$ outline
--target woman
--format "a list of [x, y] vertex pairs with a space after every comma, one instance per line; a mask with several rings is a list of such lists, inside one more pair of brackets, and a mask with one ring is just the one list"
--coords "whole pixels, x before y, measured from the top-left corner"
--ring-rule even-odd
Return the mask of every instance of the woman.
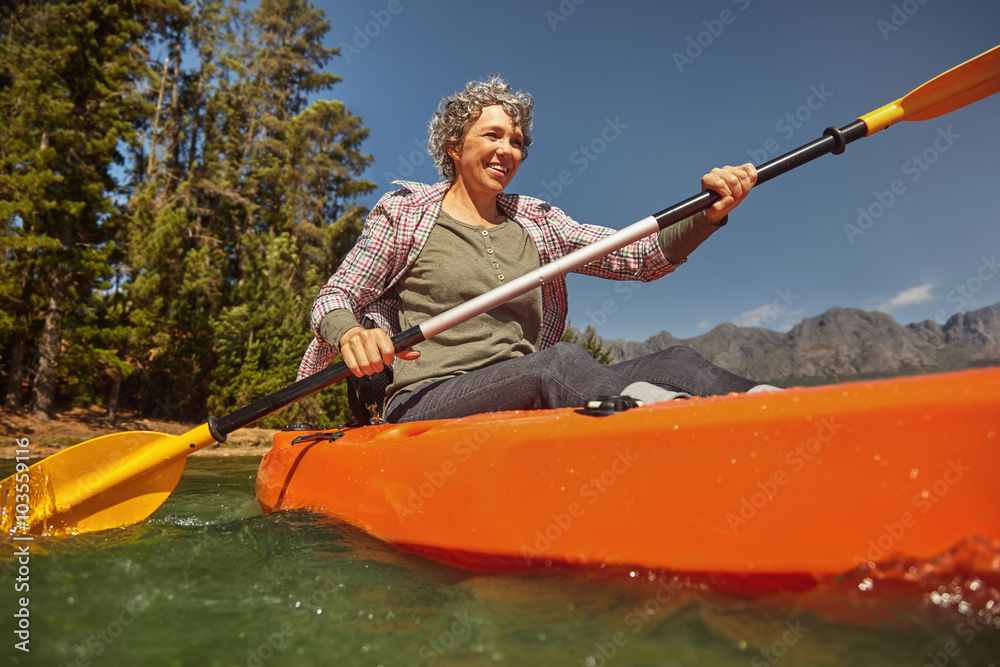
[[[602, 366], [579, 346], [561, 342], [567, 314], [566, 282], [562, 278], [450, 329], [408, 351], [394, 354], [390, 336], [615, 231], [575, 222], [555, 207], [537, 199], [505, 193], [531, 143], [533, 99], [495, 76], [484, 82], [470, 82], [465, 90], [444, 99], [429, 126], [429, 150], [445, 180], [435, 185], [398, 182], [402, 189], [384, 195], [370, 213], [359, 240], [317, 298], [312, 310], [313, 340], [299, 368], [300, 379], [327, 366], [338, 350], [356, 377], [377, 374], [394, 362], [394, 381], [386, 391], [385, 419], [395, 422], [456, 417], [488, 411], [582, 406], [595, 396], [624, 394], [648, 403], [684, 396], [749, 391], [766, 387], [714, 366], [688, 348], [676, 347], [621, 364]], [[702, 178], [702, 186], [721, 195], [711, 208], [583, 267], [579, 272], [612, 279], [650, 281], [672, 272], [704, 240], [727, 222], [727, 216], [745, 198], [757, 178], [753, 165], [716, 169]]]

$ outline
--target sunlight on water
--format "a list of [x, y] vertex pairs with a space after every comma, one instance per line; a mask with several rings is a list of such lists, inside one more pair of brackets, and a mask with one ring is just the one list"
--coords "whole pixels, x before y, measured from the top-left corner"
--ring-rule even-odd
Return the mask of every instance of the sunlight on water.
[[46, 527], [46, 519], [55, 512], [55, 496], [51, 482], [45, 472], [31, 468], [16, 474], [12, 465], [10, 470], [0, 473], [4, 481], [0, 482], [0, 535], [43, 533]]
[[[997, 582], [956, 574], [971, 560], [998, 558], [994, 545], [974, 544], [947, 556], [953, 566], [951, 575], [930, 574], [926, 563], [898, 563], [820, 583], [805, 577], [755, 581], [634, 569], [548, 570], [526, 575], [478, 575], [440, 565], [398, 551], [341, 524], [303, 513], [262, 514], [253, 496], [257, 460], [193, 458], [168, 502], [147, 521], [127, 528], [59, 538], [36, 538], [31, 547], [29, 592], [15, 592], [19, 569], [10, 540], [2, 543], [0, 665], [386, 665], [671, 665], [950, 665], [1000, 665], [1000, 593]], [[30, 595], [30, 655], [14, 649], [13, 599]], [[1, 463], [0, 474], [9, 474], [9, 462]]]

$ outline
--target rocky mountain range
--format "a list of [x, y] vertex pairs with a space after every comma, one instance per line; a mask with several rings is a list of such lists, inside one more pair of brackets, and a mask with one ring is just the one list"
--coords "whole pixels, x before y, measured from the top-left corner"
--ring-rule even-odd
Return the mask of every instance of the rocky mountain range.
[[740, 327], [730, 323], [719, 325], [707, 333], [690, 339], [678, 339], [664, 331], [642, 342], [630, 342], [620, 339], [600, 341], [615, 362], [626, 360], [675, 345], [691, 347], [716, 364], [752, 379], [781, 386], [810, 385], [959, 369], [976, 366], [1000, 365], [1000, 303], [979, 310], [955, 314], [942, 325], [931, 320], [905, 325], [900, 324], [887, 314], [848, 308], [833, 308], [818, 316], [806, 319], [786, 333], [758, 327]]

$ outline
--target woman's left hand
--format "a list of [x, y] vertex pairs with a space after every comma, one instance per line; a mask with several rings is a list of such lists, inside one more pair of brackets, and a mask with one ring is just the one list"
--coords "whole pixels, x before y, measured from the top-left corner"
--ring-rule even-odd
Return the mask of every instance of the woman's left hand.
[[713, 191], [721, 197], [706, 212], [708, 220], [714, 224], [719, 222], [742, 202], [756, 182], [757, 178], [757, 172], [753, 164], [747, 163], [738, 167], [726, 166], [722, 168], [715, 168], [701, 179], [702, 191]]

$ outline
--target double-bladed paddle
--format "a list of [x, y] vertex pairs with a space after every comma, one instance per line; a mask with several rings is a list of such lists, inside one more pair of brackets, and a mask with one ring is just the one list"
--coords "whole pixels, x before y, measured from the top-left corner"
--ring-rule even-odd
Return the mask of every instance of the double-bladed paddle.
[[[19, 534], [55, 534], [87, 532], [131, 524], [143, 520], [159, 507], [176, 485], [188, 455], [211, 444], [224, 442], [229, 434], [349, 376], [350, 372], [342, 361], [219, 419], [212, 418], [205, 424], [179, 436], [148, 432], [126, 432], [108, 435], [81, 443], [29, 466], [19, 462], [15, 474], [0, 482], [0, 531]], [[904, 120], [917, 121], [932, 119], [1000, 91], [1000, 47], [996, 47], [934, 78], [898, 100], [873, 111], [842, 128], [829, 127], [820, 138], [758, 167], [758, 185], [827, 153], [841, 153], [847, 144]], [[478, 297], [438, 315], [392, 338], [397, 353], [674, 223], [709, 207], [719, 198], [714, 192], [702, 192]]]

